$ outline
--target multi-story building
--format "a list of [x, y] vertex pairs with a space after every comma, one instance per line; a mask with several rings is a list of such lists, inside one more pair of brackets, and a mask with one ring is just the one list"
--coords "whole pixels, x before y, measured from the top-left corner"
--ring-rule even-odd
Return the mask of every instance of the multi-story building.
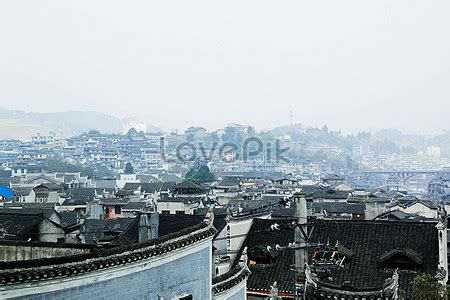
[[53, 132], [48, 133], [50, 134], [45, 134], [37, 133], [36, 135], [32, 136], [32, 138], [31, 140], [34, 145], [43, 145], [52, 146], [55, 144], [56, 138], [56, 134]]
[[437, 157], [440, 157], [441, 153], [440, 148], [439, 146], [429, 146], [428, 148], [427, 146], [426, 153], [429, 156]]

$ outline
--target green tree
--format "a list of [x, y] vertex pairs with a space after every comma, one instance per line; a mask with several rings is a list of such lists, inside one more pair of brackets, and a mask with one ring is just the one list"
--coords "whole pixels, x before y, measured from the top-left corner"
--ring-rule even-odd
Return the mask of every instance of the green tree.
[[201, 166], [199, 167], [190, 169], [186, 174], [185, 176], [185, 180], [190, 180], [195, 181], [199, 183], [210, 182], [215, 180], [215, 176], [214, 175], [209, 169], [207, 166]]
[[87, 133], [88, 136], [94, 136], [102, 134], [99, 132], [101, 131], [96, 130], [92, 129], [94, 130], [89, 130]]
[[418, 275], [413, 279], [412, 284], [412, 298], [418, 300], [437, 300], [444, 299], [445, 291], [445, 287], [438, 282], [437, 279], [430, 275], [423, 273], [425, 274]]
[[128, 138], [129, 137], [133, 137], [138, 135], [138, 133], [136, 129], [134, 128], [130, 128], [127, 133]]
[[372, 201], [367, 195], [366, 198], [365, 198], [360, 202], [363, 204], [368, 204], [373, 203], [373, 199]]
[[65, 162], [63, 158], [58, 156], [53, 156], [55, 157], [49, 157], [47, 160], [47, 170], [50, 172], [71, 172], [75, 173], [80, 172], [81, 176], [87, 176], [91, 179], [94, 175], [94, 171], [93, 167], [89, 166], [84, 166], [80, 164], [73, 164]]
[[134, 170], [132, 165], [129, 161], [128, 163], [126, 163], [124, 172], [126, 173], [124, 174], [133, 174], [134, 172]]
[[371, 147], [374, 152], [378, 154], [396, 154], [400, 153], [400, 149], [399, 148], [395, 143], [390, 140], [386, 139], [382, 140], [384, 141], [378, 141], [373, 144], [372, 147]]
[[233, 127], [229, 126], [228, 126], [224, 129], [224, 133], [222, 136], [222, 141], [225, 142], [235, 142], [236, 138], [236, 131]]
[[256, 135], [256, 131], [254, 127], [250, 126], [247, 128], [247, 136], [250, 137], [251, 137]]
[[193, 180], [194, 177], [196, 173], [196, 169], [195, 168], [191, 168], [185, 175], [185, 179], [188, 180]]

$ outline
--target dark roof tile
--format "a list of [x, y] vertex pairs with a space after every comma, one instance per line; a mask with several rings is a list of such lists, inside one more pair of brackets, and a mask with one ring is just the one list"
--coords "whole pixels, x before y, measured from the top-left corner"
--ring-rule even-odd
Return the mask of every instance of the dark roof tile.
[[[311, 243], [328, 242], [334, 246], [338, 242], [354, 253], [346, 268], [332, 268], [333, 285], [343, 285], [345, 281], [350, 288], [355, 289], [377, 288], [382, 286], [391, 273], [383, 271], [379, 258], [393, 250], [414, 253], [414, 257], [421, 257], [423, 260], [419, 271], [433, 275], [437, 272], [438, 260], [438, 235], [435, 227], [436, 223], [397, 222], [379, 221], [318, 220], [311, 237]], [[293, 291], [294, 275], [290, 268], [293, 263], [293, 250], [280, 250], [273, 258], [273, 263], [269, 265], [250, 265], [251, 274], [248, 281], [248, 289], [270, 291], [270, 287], [274, 281], [278, 282], [280, 291]], [[270, 246], [274, 249], [276, 244], [286, 246], [294, 240], [294, 231], [291, 225], [292, 220], [267, 220], [255, 219], [247, 237], [242, 247], [248, 247], [249, 257], [252, 250], [258, 247], [265, 247]], [[400, 288], [410, 294], [410, 282], [417, 273], [400, 271]], [[280, 230], [272, 231], [270, 226], [277, 222], [280, 226]]]

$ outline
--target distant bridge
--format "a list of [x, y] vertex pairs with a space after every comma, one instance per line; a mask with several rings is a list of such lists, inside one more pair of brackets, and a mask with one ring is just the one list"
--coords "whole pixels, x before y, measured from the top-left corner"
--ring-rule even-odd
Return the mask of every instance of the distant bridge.
[[450, 174], [450, 170], [446, 169], [447, 170], [362, 170], [357, 173], [363, 175], [361, 176], [382, 175], [392, 175], [396, 176], [401, 179], [402, 179], [403, 182], [415, 176], [420, 175], [441, 175]]

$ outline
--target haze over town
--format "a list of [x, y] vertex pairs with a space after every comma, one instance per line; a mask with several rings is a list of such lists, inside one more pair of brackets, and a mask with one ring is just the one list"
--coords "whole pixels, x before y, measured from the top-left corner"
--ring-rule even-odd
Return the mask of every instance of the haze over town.
[[110, 2], [107, 7], [99, 3], [88, 1], [65, 2], [45, 1], [21, 3], [13, 1], [0, 3], [0, 25], [2, 36], [0, 52], [0, 106], [34, 112], [93, 111], [145, 120], [150, 124], [165, 129], [185, 129], [191, 125], [202, 126], [213, 130], [231, 123], [247, 124], [263, 130], [290, 123], [291, 111], [294, 123], [321, 127], [325, 124], [337, 130], [353, 133], [363, 130], [394, 128], [410, 133], [436, 134], [449, 129], [447, 114], [450, 101], [450, 41], [446, 38], [450, 22], [447, 13], [450, 9], [448, 1], [402, 1], [363, 2], [355, 1], [296, 2], [229, 2], [219, 5], [203, 1], [169, 3], [165, 2]]

